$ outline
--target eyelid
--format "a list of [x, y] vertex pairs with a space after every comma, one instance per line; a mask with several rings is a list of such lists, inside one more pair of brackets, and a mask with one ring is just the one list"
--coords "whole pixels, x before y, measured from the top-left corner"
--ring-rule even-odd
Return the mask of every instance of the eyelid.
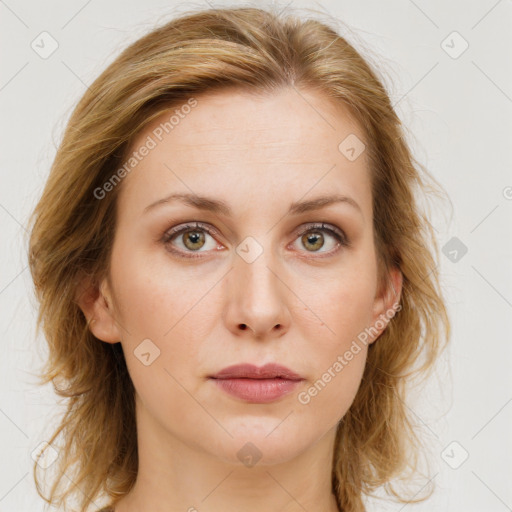
[[344, 243], [349, 244], [349, 240], [345, 232], [336, 226], [328, 223], [322, 222], [313, 222], [315, 223], [310, 223], [303, 226], [299, 229], [297, 236], [299, 236], [309, 231], [317, 230], [324, 231], [331, 231], [338, 235], [342, 239]]
[[163, 240], [168, 241], [175, 235], [184, 231], [196, 229], [204, 230], [209, 234], [213, 236], [213, 234], [220, 236], [220, 234], [213, 226], [203, 223], [199, 221], [193, 221], [189, 222], [185, 222], [171, 228], [164, 233]]

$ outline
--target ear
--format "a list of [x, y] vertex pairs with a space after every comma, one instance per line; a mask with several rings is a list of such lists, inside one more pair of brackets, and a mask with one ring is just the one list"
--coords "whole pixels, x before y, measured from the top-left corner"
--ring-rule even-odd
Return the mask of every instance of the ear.
[[83, 312], [86, 318], [89, 329], [96, 338], [109, 343], [116, 343], [121, 340], [120, 333], [115, 319], [110, 287], [106, 278], [102, 280], [99, 284], [92, 280], [90, 276], [82, 277], [82, 279], [76, 289], [75, 301]]
[[392, 267], [388, 272], [387, 280], [375, 296], [371, 327], [371, 337], [369, 341], [370, 344], [377, 340], [384, 330], [391, 319], [398, 310], [397, 307], [400, 301], [403, 279], [402, 273], [398, 267]]

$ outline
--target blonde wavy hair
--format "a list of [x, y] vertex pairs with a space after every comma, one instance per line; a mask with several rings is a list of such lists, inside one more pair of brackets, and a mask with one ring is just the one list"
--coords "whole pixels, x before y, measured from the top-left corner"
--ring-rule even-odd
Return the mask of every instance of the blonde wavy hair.
[[90, 276], [96, 284], [108, 273], [116, 219], [116, 201], [122, 182], [99, 201], [94, 194], [119, 168], [134, 137], [153, 119], [192, 96], [228, 87], [271, 94], [281, 87], [313, 89], [349, 108], [364, 130], [368, 143], [373, 201], [375, 246], [378, 254], [380, 283], [385, 283], [390, 267], [398, 267], [404, 276], [400, 308], [378, 340], [370, 346], [362, 382], [352, 405], [338, 425], [332, 466], [332, 489], [342, 512], [364, 512], [364, 497], [381, 488], [398, 500], [405, 501], [392, 482], [416, 467], [420, 444], [406, 402], [406, 385], [411, 377], [428, 374], [450, 337], [450, 323], [440, 288], [437, 267], [438, 248], [432, 226], [414, 194], [421, 191], [438, 194], [441, 189], [435, 179], [412, 157], [399, 119], [382, 83], [365, 58], [327, 22], [251, 7], [189, 10], [128, 46], [89, 87], [70, 116], [43, 193], [30, 218], [29, 263], [39, 307], [37, 330], [43, 328], [50, 354], [39, 374], [41, 384], [52, 382], [57, 395], [66, 398], [66, 411], [48, 444], [54, 444], [60, 435], [63, 439], [49, 495], [43, 494], [38, 476], [38, 464], [34, 462], [33, 475], [38, 493], [50, 505], [63, 506], [76, 494], [82, 512], [102, 496], [114, 504], [131, 489], [137, 476], [138, 460], [133, 383], [129, 376], [120, 344], [105, 344], [93, 336], [76, 299], [83, 276]]

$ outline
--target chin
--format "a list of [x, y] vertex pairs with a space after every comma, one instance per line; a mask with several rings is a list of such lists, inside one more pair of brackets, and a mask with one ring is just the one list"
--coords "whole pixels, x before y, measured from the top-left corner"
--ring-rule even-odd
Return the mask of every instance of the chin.
[[216, 444], [218, 451], [215, 455], [229, 464], [242, 465], [248, 467], [280, 464], [291, 460], [314, 443], [323, 434], [319, 433], [317, 437], [313, 435], [307, 436], [297, 424], [288, 424], [284, 414], [280, 420], [274, 417], [248, 418], [241, 422], [239, 418], [230, 425], [224, 422], [227, 429], [233, 437], [226, 435], [219, 438]]

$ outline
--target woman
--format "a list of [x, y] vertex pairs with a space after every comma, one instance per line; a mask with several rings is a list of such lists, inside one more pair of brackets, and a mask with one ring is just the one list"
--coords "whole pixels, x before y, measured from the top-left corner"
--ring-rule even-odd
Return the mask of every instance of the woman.
[[406, 381], [429, 370], [449, 336], [450, 328], [435, 266], [436, 243], [429, 221], [418, 207], [415, 192], [423, 190], [428, 173], [420, 175], [384, 87], [367, 63], [346, 40], [325, 24], [252, 8], [226, 8], [187, 13], [148, 34], [127, 48], [89, 88], [71, 116], [42, 196], [34, 212], [30, 243], [30, 267], [41, 306], [39, 319], [49, 344], [49, 358], [41, 381], [53, 381], [57, 392], [68, 399], [67, 412], [49, 444], [63, 437], [53, 488], [44, 496], [33, 468], [38, 491], [51, 504], [64, 505], [76, 494], [83, 512], [106, 495], [114, 512], [186, 510], [191, 511], [364, 511], [364, 498], [381, 486], [396, 496], [391, 480], [414, 468], [419, 445], [406, 411]]

